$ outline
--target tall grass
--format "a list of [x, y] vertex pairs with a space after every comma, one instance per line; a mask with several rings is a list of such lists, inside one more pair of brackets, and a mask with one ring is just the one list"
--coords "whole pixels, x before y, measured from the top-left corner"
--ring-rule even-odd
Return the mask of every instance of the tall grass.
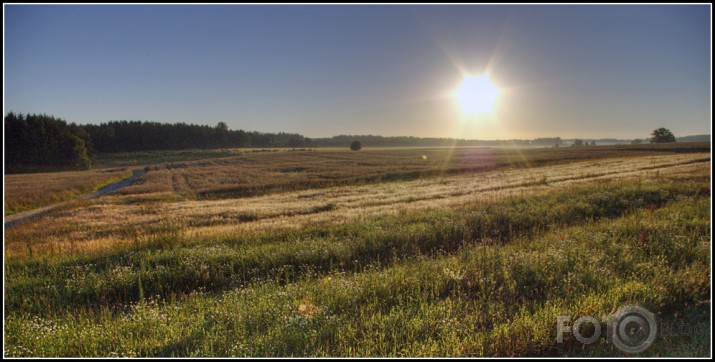
[[[505, 243], [519, 237], [536, 235], [550, 229], [592, 221], [607, 217], [616, 217], [636, 208], [656, 207], [676, 197], [698, 194], [702, 185], [662, 181], [658, 183], [609, 184], [574, 188], [566, 192], [534, 197], [516, 197], [506, 201], [451, 210], [442, 210], [387, 217], [352, 224], [265, 233], [257, 236], [227, 238], [220, 240], [187, 240], [180, 225], [169, 222], [154, 228], [149, 240], [129, 253], [122, 251], [99, 257], [60, 258], [48, 259], [41, 264], [7, 261], [6, 304], [10, 313], [16, 308], [37, 313], [75, 306], [100, 305], [137, 301], [142, 290], [138, 285], [140, 280], [148, 292], [165, 298], [173, 294], [185, 294], [195, 289], [220, 290], [234, 288], [261, 277], [283, 283], [294, 280], [306, 271], [325, 273], [337, 270], [356, 272], [375, 265], [386, 265], [407, 257], [454, 253], [466, 245]], [[64, 284], [62, 289], [44, 290], [46, 284]]]
[[689, 155], [624, 158], [522, 169], [493, 171], [478, 174], [364, 185], [357, 185], [300, 191], [238, 199], [208, 200], [182, 200], [174, 195], [155, 194], [151, 196], [125, 195], [108, 196], [91, 202], [76, 203], [35, 222], [9, 230], [6, 234], [6, 256], [10, 258], [27, 256], [30, 248], [33, 255], [99, 254], [112, 250], [122, 249], [135, 243], [132, 230], [138, 229], [141, 235], [140, 242], [150, 241], [152, 232], [163, 228], [162, 223], [170, 219], [172, 224], [182, 224], [188, 234], [208, 239], [265, 232], [275, 233], [285, 229], [297, 229], [316, 226], [320, 228], [327, 224], [351, 223], [374, 216], [403, 215], [424, 210], [459, 208], [463, 205], [504, 199], [512, 195], [536, 195], [570, 185], [610, 179], [647, 178], [678, 175], [689, 177], [708, 166], [702, 154]]
[[601, 147], [580, 149], [464, 148], [453, 149], [437, 148], [413, 149], [366, 149], [360, 152], [340, 151], [333, 150], [314, 152], [241, 152], [232, 157], [174, 161], [150, 166], [152, 171], [144, 177], [142, 181], [122, 191], [127, 194], [170, 193], [189, 198], [214, 200], [230, 197], [244, 197], [282, 192], [339, 186], [367, 184], [392, 181], [403, 181], [457, 174], [472, 174], [486, 171], [552, 165], [609, 158], [682, 153], [704, 153], [710, 150], [709, 144], [695, 143], [675, 146]]
[[[557, 315], [589, 315], [599, 318], [626, 304], [640, 304], [665, 319], [675, 313], [710, 317], [703, 303], [710, 299], [710, 179], [699, 176], [599, 183], [561, 188], [540, 196], [528, 196], [465, 205], [455, 209], [425, 210], [371, 218], [356, 223], [208, 239], [187, 234], [179, 225], [169, 222], [158, 228], [130, 250], [96, 256], [47, 256], [6, 260], [6, 356], [469, 356], [620, 355], [618, 351], [604, 342], [583, 347], [570, 337], [563, 346], [555, 343]], [[708, 354], [701, 345], [706, 336], [663, 337], [643, 355]]]
[[132, 172], [124, 167], [117, 169], [111, 169], [83, 171], [6, 175], [4, 184], [5, 188], [4, 208], [5, 207], [5, 216], [50, 205], [80, 196], [102, 188], [107, 185], [131, 176]]

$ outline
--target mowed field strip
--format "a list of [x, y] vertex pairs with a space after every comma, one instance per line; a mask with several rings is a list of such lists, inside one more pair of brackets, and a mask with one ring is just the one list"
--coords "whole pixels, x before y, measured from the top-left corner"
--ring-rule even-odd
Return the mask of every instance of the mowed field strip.
[[319, 188], [249, 197], [200, 200], [189, 199], [173, 201], [160, 198], [156, 200], [153, 193], [131, 194], [133, 186], [121, 191], [124, 195], [109, 195], [100, 200], [89, 202], [79, 207], [69, 207], [54, 211], [51, 216], [6, 231], [6, 253], [8, 257], [21, 257], [27, 254], [27, 239], [36, 240], [32, 246], [34, 254], [55, 253], [99, 252], [128, 246], [138, 242], [134, 233], [151, 234], [153, 229], [163, 229], [167, 226], [179, 229], [190, 238], [218, 238], [230, 235], [242, 235], [287, 229], [343, 223], [384, 215], [404, 213], [413, 210], [446, 208], [516, 195], [544, 192], [556, 186], [607, 179], [628, 178], [653, 178], [659, 175], [685, 173], [709, 167], [710, 153], [688, 153], [650, 156], [611, 158], [576, 162], [539, 167], [520, 168], [464, 174], [429, 177], [414, 180]]

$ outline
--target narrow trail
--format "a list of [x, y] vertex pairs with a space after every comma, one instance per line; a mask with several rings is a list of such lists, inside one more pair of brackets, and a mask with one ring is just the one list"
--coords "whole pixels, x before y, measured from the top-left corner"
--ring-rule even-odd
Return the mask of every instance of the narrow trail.
[[8, 229], [41, 216], [52, 210], [74, 201], [95, 198], [109, 194], [130, 185], [139, 177], [146, 173], [146, 170], [134, 170], [132, 176], [106, 186], [99, 190], [82, 196], [78, 198], [66, 201], [56, 204], [40, 208], [19, 213], [5, 217], [4, 222], [4, 228]]

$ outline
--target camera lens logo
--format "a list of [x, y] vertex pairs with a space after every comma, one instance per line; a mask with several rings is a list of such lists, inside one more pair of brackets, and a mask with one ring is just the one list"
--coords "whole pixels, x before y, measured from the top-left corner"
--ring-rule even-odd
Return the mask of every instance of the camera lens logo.
[[639, 353], [647, 349], [653, 343], [657, 336], [657, 325], [653, 314], [641, 307], [634, 305], [630, 305], [621, 308], [614, 313], [609, 319], [608, 326], [608, 338], [611, 343], [620, 350], [627, 353]]

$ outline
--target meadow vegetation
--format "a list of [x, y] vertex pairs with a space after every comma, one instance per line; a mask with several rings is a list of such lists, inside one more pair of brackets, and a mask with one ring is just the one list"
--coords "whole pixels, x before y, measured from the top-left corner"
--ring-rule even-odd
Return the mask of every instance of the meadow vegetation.
[[[633, 148], [629, 151], [608, 147], [595, 155], [573, 150], [425, 149], [252, 153], [152, 166], [141, 182], [112, 196], [80, 202], [5, 232], [5, 356], [618, 356], [623, 354], [604, 340], [583, 346], [568, 334], [564, 344], [556, 344], [556, 320], [559, 315], [590, 316], [600, 319], [627, 304], [638, 304], [654, 312], [660, 320], [682, 323], [707, 323], [706, 334], [662, 335], [641, 356], [707, 356], [710, 352], [710, 153], [696, 148]], [[187, 181], [176, 188], [175, 178]]]
[[131, 176], [132, 172], [126, 168], [112, 168], [87, 171], [78, 171], [5, 175], [4, 180], [5, 195], [4, 200], [5, 216], [58, 203], [100, 189], [109, 184]]
[[178, 196], [184, 198], [215, 199], [231, 198], [343, 185], [351, 185], [391, 181], [401, 181], [512, 168], [518, 169], [605, 158], [652, 155], [667, 153], [697, 153], [709, 152], [709, 144], [691, 143], [676, 148], [669, 145], [643, 146], [598, 147], [585, 149], [464, 148], [447, 149], [443, 148], [364, 149], [359, 152], [352, 152], [347, 148], [339, 150], [276, 150], [233, 151], [240, 152], [237, 156], [180, 162], [169, 162], [149, 166], [151, 172], [130, 188], [123, 190], [125, 194], [158, 194]]

